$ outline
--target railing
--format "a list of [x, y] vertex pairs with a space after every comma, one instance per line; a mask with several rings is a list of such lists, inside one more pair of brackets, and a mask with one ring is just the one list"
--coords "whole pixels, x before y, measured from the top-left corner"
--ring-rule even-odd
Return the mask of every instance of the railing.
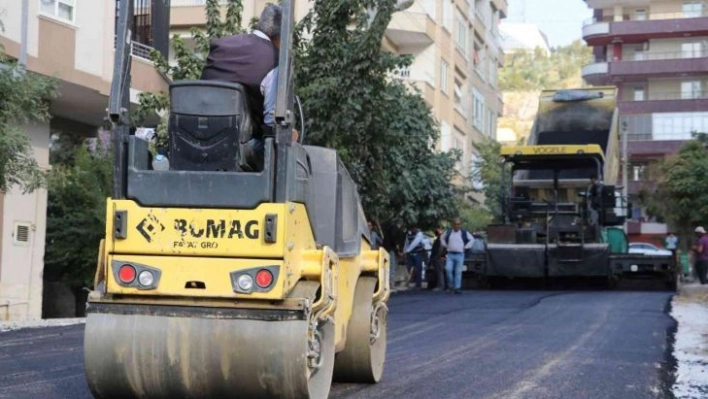
[[635, 98], [630, 98], [628, 97], [621, 100], [624, 101], [652, 101], [675, 100], [685, 100], [708, 99], [708, 91], [700, 90], [696, 92], [685, 92], [680, 91], [672, 92], [655, 92], [649, 91], [648, 96], [639, 99]]
[[[708, 50], [697, 49], [699, 50], [685, 51], [663, 52], [645, 52], [630, 54], [632, 53], [623, 54], [623, 58], [615, 61], [647, 61], [664, 60], [687, 59], [704, 58], [708, 57]], [[614, 61], [609, 59], [612, 57], [605, 56], [593, 56], [592, 59], [593, 63], [602, 63]]]
[[153, 49], [152, 47], [136, 42], [132, 42], [131, 51], [132, 55], [136, 57], [151, 61], [151, 57], [150, 54]]
[[635, 15], [623, 15], [619, 21], [616, 21], [614, 15], [609, 15], [598, 18], [594, 17], [583, 21], [583, 26], [604, 22], [642, 21], [650, 21], [674, 19], [684, 19], [708, 17], [708, 9], [701, 11], [690, 12], [658, 13], [651, 13], [646, 15], [646, 18], [637, 19]]
[[[206, 5], [206, 0], [171, 0], [171, 1], [170, 5], [175, 7], [186, 6], [200, 6]], [[219, 4], [220, 4], [224, 5], [228, 3], [228, 0], [219, 0]]]
[[692, 132], [708, 132], [708, 112], [684, 112], [680, 113], [664, 113], [644, 114], [628, 115], [622, 116], [621, 125], [626, 122], [628, 134], [628, 140], [688, 140], [692, 138]]

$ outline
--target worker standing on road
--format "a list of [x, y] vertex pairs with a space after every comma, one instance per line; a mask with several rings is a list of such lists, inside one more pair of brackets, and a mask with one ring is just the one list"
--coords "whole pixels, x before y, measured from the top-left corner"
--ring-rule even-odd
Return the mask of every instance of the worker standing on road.
[[[436, 238], [434, 242], [431, 250], [429, 270], [430, 270], [430, 274], [426, 273], [426, 280], [428, 281], [428, 289], [432, 289], [434, 291], [439, 291], [446, 288], [445, 273], [445, 251], [441, 243], [444, 230], [442, 226], [435, 227]], [[430, 278], [427, 277], [429, 274]]]
[[666, 249], [671, 251], [674, 259], [674, 261], [678, 262], [677, 253], [678, 244], [679, 240], [677, 236], [672, 232], [669, 232], [668, 236], [665, 239], [665, 245]]
[[694, 255], [694, 267], [701, 285], [705, 285], [707, 281], [706, 273], [708, 268], [708, 236], [705, 230], [701, 225], [694, 230], [698, 239], [696, 243], [692, 248]]
[[588, 188], [588, 209], [590, 218], [589, 221], [590, 225], [597, 225], [600, 221], [600, 213], [601, 207], [602, 183], [597, 179], [597, 175], [593, 174], [590, 178], [590, 185]]
[[446, 232], [443, 236], [441, 243], [447, 249], [446, 273], [449, 286], [448, 291], [451, 289], [456, 294], [461, 294], [462, 268], [464, 264], [466, 250], [471, 249], [475, 240], [472, 234], [461, 228], [461, 220], [457, 217], [453, 222], [453, 229]]
[[423, 253], [425, 250], [423, 243], [423, 233], [418, 228], [414, 226], [409, 231], [406, 236], [406, 239], [404, 247], [404, 251], [406, 255], [406, 264], [408, 268], [409, 276], [411, 272], [415, 273], [415, 284], [416, 288], [422, 288], [422, 271]]

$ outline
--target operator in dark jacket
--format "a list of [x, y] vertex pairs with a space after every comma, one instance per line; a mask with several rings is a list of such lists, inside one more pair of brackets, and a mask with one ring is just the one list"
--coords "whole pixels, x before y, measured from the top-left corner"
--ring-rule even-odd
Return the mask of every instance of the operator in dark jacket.
[[[264, 140], [266, 136], [272, 136], [274, 132], [274, 113], [277, 90], [278, 69], [282, 14], [282, 8], [276, 5], [269, 5], [263, 10], [258, 23], [258, 28], [251, 33], [235, 35], [218, 39], [211, 42], [209, 54], [201, 76], [201, 80], [215, 80], [239, 83], [245, 86], [247, 93], [247, 99], [253, 123], [253, 136], [249, 144], [253, 151], [254, 159], [249, 158], [249, 163], [254, 169], [261, 170], [264, 150]], [[297, 140], [297, 133], [293, 131], [293, 140]]]

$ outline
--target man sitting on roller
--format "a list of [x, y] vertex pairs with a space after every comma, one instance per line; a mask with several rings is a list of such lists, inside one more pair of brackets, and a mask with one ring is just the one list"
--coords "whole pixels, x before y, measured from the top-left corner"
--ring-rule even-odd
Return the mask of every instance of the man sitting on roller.
[[[213, 40], [210, 46], [210, 50], [201, 76], [201, 80], [215, 80], [239, 83], [245, 86], [249, 107], [252, 113], [251, 117], [254, 122], [252, 138], [248, 143], [250, 150], [247, 158], [248, 166], [256, 170], [263, 170], [264, 142], [266, 137], [274, 135], [275, 128], [274, 111], [277, 92], [278, 68], [282, 13], [282, 7], [275, 5], [268, 5], [261, 14], [257, 29], [250, 33], [240, 34]], [[297, 141], [297, 132], [293, 130], [293, 141]]]

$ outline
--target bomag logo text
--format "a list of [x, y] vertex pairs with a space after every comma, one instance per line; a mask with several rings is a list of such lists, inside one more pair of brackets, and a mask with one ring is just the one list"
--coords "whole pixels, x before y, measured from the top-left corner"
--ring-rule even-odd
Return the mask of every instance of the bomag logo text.
[[183, 236], [187, 235], [194, 238], [231, 239], [236, 238], [243, 239], [244, 237], [250, 239], [258, 239], [260, 234], [258, 226], [258, 221], [254, 220], [243, 221], [239, 220], [220, 220], [208, 219], [203, 223], [190, 223], [184, 219], [175, 219], [175, 229]]
[[565, 153], [565, 147], [534, 147], [533, 150], [534, 154], [554, 154]]

